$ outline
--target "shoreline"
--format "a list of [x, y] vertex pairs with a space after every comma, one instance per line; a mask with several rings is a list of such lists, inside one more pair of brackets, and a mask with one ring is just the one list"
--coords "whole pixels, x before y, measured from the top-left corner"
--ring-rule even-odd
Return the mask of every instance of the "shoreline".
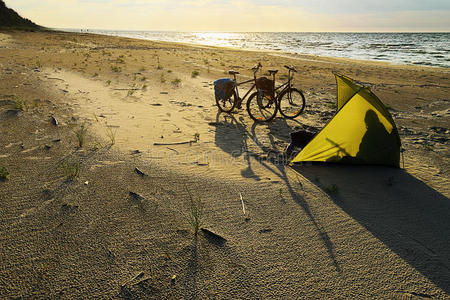
[[[271, 49], [262, 49], [249, 47], [243, 48], [236, 46], [228, 46], [204, 44], [200, 42], [196, 43], [195, 42], [169, 41], [147, 38], [142, 37], [142, 38], [130, 36], [123, 36], [112, 33], [110, 34], [106, 33], [110, 30], [103, 30], [106, 32], [101, 33], [102, 29], [97, 32], [93, 30], [86, 32], [80, 32], [79, 29], [66, 29], [68, 33], [89, 33], [110, 36], [121, 37], [142, 40], [158, 42], [178, 43], [186, 45], [210, 46], [215, 47], [247, 51], [253, 51], [283, 53], [302, 56], [315, 56], [332, 59], [333, 58], [348, 60], [365, 61], [376, 63], [378, 62], [390, 64], [390, 65], [427, 67], [432, 68], [450, 69], [450, 65], [446, 67], [444, 66], [415, 63], [396, 62], [391, 60], [361, 58], [353, 57], [321, 55], [317, 55], [309, 53], [301, 53], [294, 51], [288, 51], [280, 49], [279, 50]], [[111, 32], [133, 32], [137, 33], [141, 32], [156, 33], [154, 32], [163, 33], [167, 31], [115, 31], [111, 30]], [[339, 32], [339, 34], [377, 34], [375, 33], [368, 33], [358, 32], [354, 33], [346, 32]], [[429, 34], [450, 34], [449, 32], [429, 32]], [[184, 32], [170, 31], [167, 33], [198, 33], [196, 32]], [[314, 34], [316, 33], [302, 32], [291, 32], [291, 33]], [[425, 34], [427, 33], [413, 32], [403, 34]], [[378, 33], [381, 34], [401, 34], [399, 33], [392, 33]], [[220, 33], [228, 33], [233, 34], [236, 32], [217, 32]], [[268, 33], [287, 33], [285, 32], [267, 32]], [[247, 34], [252, 33], [260, 33], [258, 32], [246, 32]], [[215, 32], [203, 32], [206, 33], [217, 33]], [[262, 34], [267, 33], [262, 31]]]

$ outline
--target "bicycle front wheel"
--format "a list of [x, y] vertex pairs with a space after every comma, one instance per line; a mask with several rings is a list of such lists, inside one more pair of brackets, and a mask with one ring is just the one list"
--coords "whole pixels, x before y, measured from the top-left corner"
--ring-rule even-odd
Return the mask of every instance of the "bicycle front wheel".
[[228, 98], [224, 99], [217, 99], [216, 97], [216, 103], [220, 111], [228, 113], [232, 112], [235, 107], [236, 107], [238, 100], [238, 98], [235, 91], [233, 91], [233, 92]]
[[294, 88], [290, 88], [283, 92], [279, 97], [280, 101], [279, 102], [279, 109], [281, 114], [285, 117], [291, 119], [295, 118], [301, 114], [305, 108], [306, 105], [305, 98], [302, 92]]
[[278, 108], [275, 100], [269, 95], [265, 94], [262, 92], [256, 92], [249, 96], [247, 103], [247, 110], [249, 115], [254, 121], [259, 122], [268, 122], [272, 120], [276, 115]]

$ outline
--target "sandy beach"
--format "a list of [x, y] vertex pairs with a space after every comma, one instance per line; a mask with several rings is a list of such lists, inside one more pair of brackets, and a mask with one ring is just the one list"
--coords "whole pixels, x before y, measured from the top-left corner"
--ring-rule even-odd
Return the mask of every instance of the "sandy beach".
[[[264, 51], [255, 51], [151, 41], [78, 33], [0, 31], [0, 167], [7, 170], [9, 178], [0, 182], [0, 298], [89, 299], [93, 298], [158, 299], [373, 299], [450, 299], [450, 159], [449, 136], [450, 114], [450, 69], [402, 65]], [[404, 169], [363, 166], [308, 165], [293, 169], [279, 159], [289, 142], [289, 132], [300, 129], [320, 129], [334, 116], [336, 96], [336, 83], [332, 71], [344, 74], [369, 87], [389, 109], [398, 127], [404, 151]], [[214, 100], [213, 81], [227, 76], [228, 70], [240, 71], [239, 80], [252, 78], [250, 68], [259, 62], [263, 65], [261, 77], [270, 69], [279, 69], [278, 79], [287, 74], [284, 64], [297, 67], [294, 85], [305, 93], [307, 108], [295, 121], [279, 117], [269, 124], [255, 124], [243, 108], [232, 114], [219, 113]], [[196, 238], [188, 221], [192, 206], [189, 194], [202, 202], [201, 227], [215, 234], [201, 231]], [[82, 135], [82, 148], [76, 134]]]

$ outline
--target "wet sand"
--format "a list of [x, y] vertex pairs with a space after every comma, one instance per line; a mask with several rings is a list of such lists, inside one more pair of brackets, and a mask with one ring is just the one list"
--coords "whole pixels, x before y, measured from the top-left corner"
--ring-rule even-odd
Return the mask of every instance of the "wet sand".
[[[437, 298], [447, 298], [450, 291], [450, 254], [449, 149], [448, 145], [450, 73], [447, 69], [418, 67], [271, 52], [261, 52], [137, 40], [84, 34], [2, 32], [0, 36], [0, 167], [5, 166], [10, 173], [9, 180], [0, 183], [1, 206], [0, 291], [1, 297], [212, 298], [388, 298], [428, 295]], [[336, 87], [332, 71], [347, 75], [369, 86], [390, 109], [399, 129], [404, 149], [404, 169], [351, 166], [305, 166], [294, 170], [279, 162], [276, 154], [285, 148], [291, 131], [302, 128], [322, 128], [333, 115]], [[243, 109], [232, 115], [219, 113], [214, 102], [212, 82], [231, 69], [241, 72], [238, 78], [247, 79], [257, 61], [263, 64], [262, 76], [268, 69], [279, 68], [278, 78], [286, 73], [283, 64], [294, 65], [299, 71], [294, 84], [305, 92], [307, 104], [306, 112], [294, 121], [278, 118], [266, 125], [254, 124]], [[186, 186], [203, 204], [203, 226], [225, 238], [225, 244], [202, 232], [195, 239], [188, 221], [190, 202]], [[80, 149], [74, 133], [83, 125], [88, 128], [84, 147]], [[79, 176], [67, 180], [67, 162], [80, 164]], [[58, 120], [58, 125], [52, 125], [51, 115]], [[147, 175], [141, 176], [135, 171], [136, 167]], [[337, 191], [330, 192], [331, 185], [337, 185]]]

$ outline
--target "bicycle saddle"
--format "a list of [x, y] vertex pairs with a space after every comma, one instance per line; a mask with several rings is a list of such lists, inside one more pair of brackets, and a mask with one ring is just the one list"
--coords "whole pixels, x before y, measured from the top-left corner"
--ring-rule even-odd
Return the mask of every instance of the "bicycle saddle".
[[293, 72], [299, 72], [292, 66], [285, 65], [284, 67]]
[[271, 74], [275, 74], [279, 71], [277, 70], [269, 70], [267, 71]]
[[229, 70], [228, 73], [229, 74], [231, 75], [240, 74], [239, 72], [233, 70]]

